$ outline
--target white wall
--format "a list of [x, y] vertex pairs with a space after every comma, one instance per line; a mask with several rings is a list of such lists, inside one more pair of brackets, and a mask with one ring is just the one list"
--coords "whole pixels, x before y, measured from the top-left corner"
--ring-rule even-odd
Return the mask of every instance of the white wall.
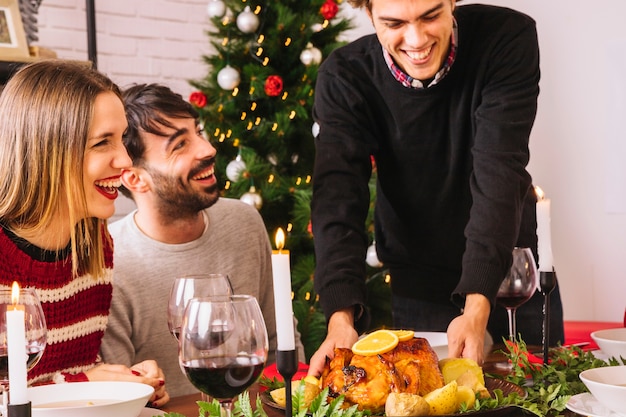
[[[621, 20], [626, 11], [624, 0], [604, 0], [594, 6], [583, 0], [482, 0], [483, 3], [507, 6], [526, 12], [537, 20], [541, 51], [542, 80], [538, 116], [531, 138], [531, 161], [529, 169], [534, 179], [552, 201], [552, 234], [555, 265], [562, 288], [566, 320], [621, 321], [626, 305], [626, 279], [621, 260], [626, 257], [626, 167], [626, 135], [617, 126], [626, 116], [626, 82], [620, 79], [626, 72], [626, 37]], [[159, 82], [167, 84], [186, 97], [191, 90], [186, 80], [204, 76], [207, 71], [200, 56], [208, 51], [206, 6], [207, 0], [108, 0], [97, 2], [98, 68], [123, 86], [136, 82]], [[44, 0], [40, 8], [40, 45], [54, 49], [62, 58], [87, 59], [85, 27], [84, 2], [79, 0]], [[354, 17], [358, 27], [347, 34], [350, 39], [372, 31], [364, 12], [345, 8], [344, 13]], [[120, 213], [127, 212], [129, 205], [121, 202]], [[474, 1], [464, 0], [460, 5]]]

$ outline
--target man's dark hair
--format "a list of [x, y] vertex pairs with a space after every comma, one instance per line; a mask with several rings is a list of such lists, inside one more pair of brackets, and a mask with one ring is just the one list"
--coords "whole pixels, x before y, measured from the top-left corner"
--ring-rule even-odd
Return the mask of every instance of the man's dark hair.
[[141, 131], [158, 135], [165, 136], [162, 132], [163, 127], [175, 128], [165, 118], [191, 118], [198, 119], [199, 114], [190, 103], [184, 100], [180, 94], [175, 93], [168, 87], [157, 84], [139, 84], [127, 89], [122, 93], [128, 125], [127, 131], [124, 135], [123, 140], [129, 155], [136, 167], [141, 164], [145, 149], [145, 145], [141, 137]]
[[[199, 114], [191, 104], [183, 99], [181, 95], [174, 92], [167, 86], [156, 84], [139, 84], [131, 87], [122, 92], [128, 126], [127, 130], [123, 137], [123, 141], [134, 166], [142, 166], [146, 146], [141, 136], [142, 132], [146, 132], [161, 136], [165, 136], [162, 131], [163, 127], [176, 128], [165, 118], [191, 118], [198, 119]], [[123, 186], [119, 189], [125, 196], [132, 198], [131, 193]]]

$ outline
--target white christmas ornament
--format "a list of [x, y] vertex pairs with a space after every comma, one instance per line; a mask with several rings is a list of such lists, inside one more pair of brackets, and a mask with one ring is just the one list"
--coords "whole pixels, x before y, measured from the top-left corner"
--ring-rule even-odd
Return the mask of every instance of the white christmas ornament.
[[316, 138], [319, 134], [320, 130], [320, 126], [317, 122], [313, 122], [315, 123], [312, 126], [312, 133], [314, 138]]
[[229, 65], [227, 65], [218, 72], [217, 79], [218, 84], [222, 89], [227, 90], [232, 90], [239, 85], [240, 79], [240, 75], [238, 71]]
[[236, 23], [238, 28], [244, 33], [254, 33], [257, 29], [259, 25], [259, 20], [257, 15], [252, 12], [249, 6], [246, 6], [245, 8], [237, 17]]
[[256, 208], [258, 210], [260, 210], [263, 204], [262, 198], [254, 186], [251, 186], [248, 192], [244, 193], [240, 198], [241, 201]]
[[300, 59], [303, 64], [307, 66], [313, 64], [319, 64], [322, 59], [322, 55], [321, 51], [310, 43], [308, 43], [305, 49], [300, 53]]
[[368, 247], [366, 255], [366, 263], [370, 266], [374, 268], [379, 268], [383, 266], [383, 264], [378, 260], [375, 244], [375, 242]]
[[242, 172], [246, 171], [246, 164], [242, 159], [241, 155], [237, 155], [237, 156], [233, 161], [229, 162], [226, 168], [226, 175], [229, 180], [234, 182], [238, 181], [240, 177]]
[[211, 17], [223, 17], [226, 11], [226, 7], [225, 3], [221, 0], [211, 0], [208, 2], [207, 9], [207, 14]]
[[276, 166], [278, 163], [278, 159], [276, 155], [277, 154], [272, 153], [270, 154], [268, 154], [267, 159], [272, 165]]

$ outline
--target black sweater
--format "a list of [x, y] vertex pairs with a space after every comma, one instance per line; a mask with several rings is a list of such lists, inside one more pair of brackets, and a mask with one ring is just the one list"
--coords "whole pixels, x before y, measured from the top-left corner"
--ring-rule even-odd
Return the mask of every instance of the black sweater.
[[[529, 191], [532, 179], [526, 169], [529, 158], [528, 141], [536, 113], [540, 74], [538, 45], [535, 24], [531, 18], [510, 9], [480, 5], [457, 6], [455, 14], [458, 25], [458, 52], [450, 71], [436, 86], [422, 90], [403, 87], [392, 75], [384, 60], [381, 47], [375, 35], [366, 36], [334, 51], [322, 64], [318, 75], [313, 117], [319, 124], [313, 185], [312, 218], [316, 252], [315, 287], [327, 318], [338, 309], [365, 304], [365, 254], [368, 243], [364, 225], [369, 203], [368, 181], [371, 174], [370, 154], [375, 158], [378, 177], [375, 223], [378, 258], [390, 269], [392, 290], [395, 294], [442, 303], [469, 293], [482, 293], [493, 302], [500, 283], [510, 266], [512, 249], [517, 243], [522, 218], [528, 218], [526, 245], [536, 243], [534, 207], [535, 195]], [[523, 214], [525, 202], [529, 212]]]

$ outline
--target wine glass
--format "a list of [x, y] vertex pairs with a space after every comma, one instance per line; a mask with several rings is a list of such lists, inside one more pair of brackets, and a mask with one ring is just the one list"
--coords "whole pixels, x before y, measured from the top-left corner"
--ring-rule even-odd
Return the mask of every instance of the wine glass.
[[222, 298], [195, 298], [190, 300], [185, 311], [179, 346], [179, 361], [182, 369], [191, 383], [202, 392], [218, 400], [222, 408], [222, 417], [231, 417], [234, 398], [255, 382], [262, 372], [268, 355], [268, 336], [262, 313], [255, 297], [249, 295], [232, 295], [227, 301]]
[[12, 289], [4, 289], [0, 290], [0, 387], [5, 391], [9, 391], [8, 364], [6, 311], [13, 305], [16, 304], [24, 308], [25, 318], [25, 333], [26, 335], [25, 356], [27, 364], [27, 370], [31, 370], [39, 361], [43, 354], [47, 341], [47, 329], [45, 319], [40, 301], [34, 289], [30, 288], [21, 288], [19, 291], [19, 297], [17, 301], [12, 300]]
[[168, 326], [171, 333], [178, 340], [183, 319], [183, 314], [187, 303], [191, 298], [195, 298], [217, 296], [228, 296], [233, 295], [233, 291], [231, 283], [227, 275], [223, 274], [197, 274], [176, 278], [171, 289], [168, 305]]
[[496, 298], [496, 302], [507, 310], [509, 329], [509, 340], [515, 343], [516, 333], [516, 321], [515, 317], [516, 309], [530, 299], [538, 287], [538, 274], [534, 258], [530, 248], [523, 248], [517, 247], [512, 251], [513, 259], [511, 268], [500, 286]]

